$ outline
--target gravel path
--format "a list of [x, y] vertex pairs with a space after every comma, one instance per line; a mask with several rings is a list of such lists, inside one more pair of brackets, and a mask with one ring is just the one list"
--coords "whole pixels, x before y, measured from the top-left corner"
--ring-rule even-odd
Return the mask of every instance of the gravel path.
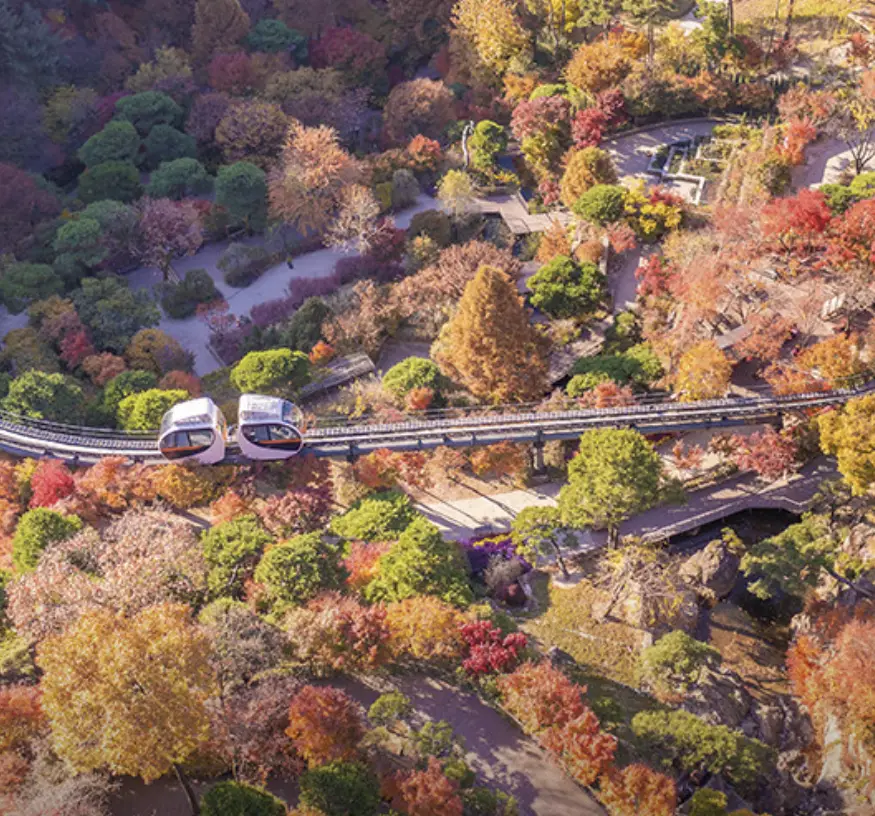
[[[592, 796], [578, 786], [509, 720], [484, 703], [474, 694], [460, 691], [440, 681], [427, 677], [392, 678], [392, 685], [410, 698], [414, 708], [427, 719], [448, 721], [457, 735], [463, 738], [467, 754], [466, 759], [478, 775], [478, 781], [501, 789], [517, 797], [521, 816], [602, 816], [605, 812]], [[364, 706], [369, 706], [385, 689], [375, 689], [357, 681], [347, 680], [333, 685], [341, 687]]]
[[[209, 272], [223, 296], [227, 299], [232, 314], [245, 317], [255, 305], [284, 296], [296, 280], [329, 276], [333, 273], [336, 262], [347, 255], [335, 249], [324, 249], [304, 254], [294, 259], [292, 270], [283, 262], [270, 268], [254, 283], [243, 289], [227, 286], [217, 265], [229, 242], [220, 242], [207, 245], [194, 255], [180, 259], [173, 264], [180, 276], [190, 269], [204, 268]], [[221, 363], [212, 355], [207, 346], [210, 333], [205, 323], [196, 317], [180, 320], [164, 317], [159, 325], [162, 330], [179, 341], [183, 347], [195, 353], [195, 373], [202, 376], [221, 367]], [[154, 289], [162, 280], [160, 271], [153, 268], [141, 268], [127, 276], [131, 286], [137, 289]], [[422, 194], [414, 206], [395, 215], [395, 223], [400, 228], [406, 228], [416, 213], [438, 207], [437, 200]], [[258, 238], [248, 242], [258, 244]]]

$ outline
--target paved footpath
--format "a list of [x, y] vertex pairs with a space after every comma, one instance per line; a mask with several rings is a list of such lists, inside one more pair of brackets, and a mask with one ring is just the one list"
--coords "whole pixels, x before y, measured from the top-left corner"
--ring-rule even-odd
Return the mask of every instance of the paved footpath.
[[[323, 249], [303, 254], [294, 259], [292, 270], [283, 262], [272, 267], [248, 287], [242, 288], [230, 287], [225, 282], [217, 264], [229, 241], [207, 244], [197, 254], [174, 261], [174, 267], [181, 277], [190, 269], [206, 269], [229, 304], [230, 312], [238, 316], [247, 316], [253, 306], [285, 296], [298, 279], [329, 277], [339, 259], [351, 256], [336, 249]], [[202, 377], [222, 366], [207, 348], [210, 333], [206, 324], [196, 316], [180, 321], [164, 316], [158, 327], [178, 340], [182, 346], [195, 354], [195, 373]], [[157, 269], [143, 268], [133, 272], [127, 277], [133, 288], [153, 290], [161, 282], [161, 274]], [[422, 194], [414, 206], [395, 215], [396, 227], [407, 228], [416, 213], [438, 207], [437, 200]], [[259, 244], [258, 238], [246, 243]]]
[[[606, 813], [593, 796], [577, 785], [530, 739], [520, 732], [516, 725], [488, 706], [473, 693], [461, 691], [431, 677], [411, 676], [392, 678], [392, 685], [410, 698], [416, 711], [426, 719], [448, 721], [456, 734], [464, 740], [467, 761], [478, 776], [478, 781], [512, 794], [518, 799], [521, 816], [601, 816]], [[329, 681], [340, 687], [366, 707], [388, 688], [373, 688], [358, 680]]]
[[[656, 541], [697, 527], [747, 509], [779, 508], [802, 514], [824, 481], [839, 476], [832, 461], [821, 457], [787, 479], [764, 484], [751, 473], [746, 473], [689, 494], [687, 504], [659, 506], [636, 516], [621, 525], [620, 535], [633, 535]], [[463, 540], [472, 536], [477, 528], [489, 527], [497, 532], [508, 530], [518, 512], [528, 506], [555, 506], [561, 484], [551, 483], [540, 487], [447, 502], [431, 500], [418, 503], [418, 509], [452, 539]], [[606, 533], [602, 531], [583, 531], [579, 537], [583, 549], [595, 549], [606, 544]]]

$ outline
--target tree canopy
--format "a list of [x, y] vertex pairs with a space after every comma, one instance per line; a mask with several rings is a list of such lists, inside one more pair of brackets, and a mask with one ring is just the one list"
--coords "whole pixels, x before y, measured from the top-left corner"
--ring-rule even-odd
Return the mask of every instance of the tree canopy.
[[565, 524], [583, 527], [606, 527], [612, 539], [616, 537], [618, 526], [623, 520], [654, 505], [660, 496], [662, 466], [660, 458], [648, 441], [635, 430], [589, 430], [581, 436], [578, 452], [569, 465], [569, 481], [559, 494], [559, 507]]

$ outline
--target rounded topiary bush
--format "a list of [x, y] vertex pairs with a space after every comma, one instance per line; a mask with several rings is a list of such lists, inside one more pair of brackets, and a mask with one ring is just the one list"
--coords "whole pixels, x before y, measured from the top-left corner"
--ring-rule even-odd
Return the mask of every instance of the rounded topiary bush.
[[382, 380], [383, 387], [397, 400], [402, 401], [413, 389], [422, 388], [428, 388], [437, 395], [443, 384], [443, 377], [437, 365], [429, 359], [414, 357], [410, 357], [398, 363], [387, 371]]
[[232, 385], [244, 393], [277, 393], [299, 388], [309, 380], [310, 365], [307, 355], [302, 352], [288, 349], [272, 349], [265, 351], [248, 353], [233, 369], [230, 377]]
[[74, 515], [67, 516], [47, 508], [35, 508], [23, 514], [18, 522], [12, 544], [12, 560], [17, 572], [28, 572], [35, 568], [42, 553], [50, 544], [65, 540], [80, 531], [83, 525], [81, 519]]
[[216, 785], [206, 792], [201, 801], [201, 816], [285, 816], [287, 812], [286, 803], [262, 789], [232, 781], [226, 781]]
[[597, 184], [585, 192], [572, 207], [575, 214], [593, 223], [602, 226], [618, 221], [624, 214], [625, 197], [626, 193], [625, 188], [619, 185]]
[[328, 816], [372, 816], [378, 812], [380, 800], [379, 782], [372, 772], [362, 763], [335, 761], [310, 770], [300, 776], [301, 803], [322, 812]]

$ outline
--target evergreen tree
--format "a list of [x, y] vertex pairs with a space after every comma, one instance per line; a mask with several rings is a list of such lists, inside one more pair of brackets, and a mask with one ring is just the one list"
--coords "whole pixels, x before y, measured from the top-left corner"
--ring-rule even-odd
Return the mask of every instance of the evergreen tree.
[[569, 481], [559, 494], [559, 508], [564, 522], [573, 526], [607, 527], [611, 544], [617, 541], [619, 523], [627, 518], [652, 506], [658, 500], [661, 477], [661, 460], [648, 441], [635, 430], [596, 429], [582, 434], [578, 453], [569, 466]]

